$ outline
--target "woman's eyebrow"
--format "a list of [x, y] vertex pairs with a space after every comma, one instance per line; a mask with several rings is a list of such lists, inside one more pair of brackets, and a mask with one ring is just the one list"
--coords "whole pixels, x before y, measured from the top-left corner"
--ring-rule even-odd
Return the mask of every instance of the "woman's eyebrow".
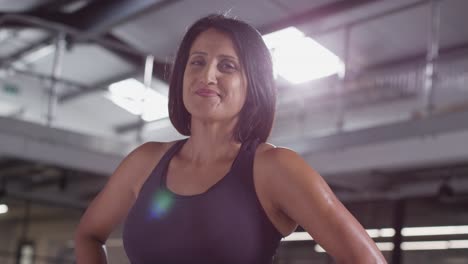
[[[233, 60], [238, 61], [238, 58], [234, 56], [225, 54], [221, 54], [217, 56], [217, 57], [233, 59]], [[190, 55], [190, 56], [199, 55], [207, 56], [208, 54], [207, 52], [199, 51], [193, 51]]]
[[206, 55], [204, 56], [208, 55], [208, 53], [200, 51], [195, 51], [191, 53], [190, 56], [197, 55]]
[[231, 55], [221, 54], [219, 55], [218, 56], [218, 57], [225, 58], [234, 59], [232, 60], [238, 61], [238, 58], [234, 56]]

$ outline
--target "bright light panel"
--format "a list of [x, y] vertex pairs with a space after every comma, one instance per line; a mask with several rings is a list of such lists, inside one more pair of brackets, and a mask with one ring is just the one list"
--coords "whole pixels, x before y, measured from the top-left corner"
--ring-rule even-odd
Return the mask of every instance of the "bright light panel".
[[402, 250], [407, 250], [405, 251], [412, 250], [441, 250], [448, 249], [449, 247], [449, 242], [447, 241], [419, 241], [415, 242], [414, 241], [410, 242], [402, 242], [401, 247]]
[[304, 241], [313, 240], [313, 238], [306, 232], [294, 232], [292, 233], [286, 237], [283, 238], [282, 241]]
[[321, 253], [327, 252], [321, 247], [321, 246], [317, 244], [314, 248], [316, 252]]
[[380, 234], [379, 232], [380, 237], [393, 237], [395, 234], [395, 230], [392, 228], [383, 228], [381, 229], [380, 230]]
[[[381, 229], [368, 229], [366, 230], [368, 234], [371, 238], [386, 237], [393, 237], [396, 231], [392, 228], [383, 228]], [[282, 239], [282, 241], [304, 241], [313, 240], [313, 238], [306, 232], [293, 232], [288, 236]]]
[[150, 88], [147, 89], [144, 84], [135, 79], [132, 78], [114, 83], [109, 86], [110, 93], [105, 95], [109, 99], [117, 105], [135, 115], [142, 115], [142, 119], [148, 122], [168, 117], [168, 101], [167, 97]]
[[380, 251], [392, 251], [394, 248], [394, 244], [391, 242], [377, 242], [376, 244]]
[[452, 249], [468, 248], [468, 240], [450, 240], [449, 243], [449, 248]]
[[0, 214], [4, 214], [8, 212], [8, 206], [5, 204], [0, 204]]
[[366, 230], [369, 236], [373, 238], [384, 237], [393, 237], [395, 233], [395, 230], [392, 228], [384, 228], [380, 229], [368, 229]]
[[341, 60], [333, 53], [309, 37], [307, 37], [295, 27], [288, 27], [288, 28], [262, 36], [272, 55], [273, 59], [275, 75], [278, 74], [293, 84], [297, 84], [343, 72], [344, 66]]
[[[376, 244], [380, 251], [392, 251], [394, 247], [394, 244], [391, 242], [377, 242]], [[315, 245], [315, 251], [319, 253], [322, 253], [326, 251], [319, 245]]]
[[[468, 234], [468, 226], [433, 226], [431, 227], [408, 227], [402, 229], [402, 236], [408, 237], [415, 236], [425, 236], [448, 235], [453, 235]], [[366, 231], [371, 238], [388, 237], [393, 237], [395, 234], [395, 230], [392, 228], [383, 228], [381, 229], [367, 229]], [[281, 240], [283, 241], [302, 241], [313, 240], [311, 236], [306, 232], [294, 232], [286, 237]]]
[[422, 250], [444, 250], [453, 249], [468, 248], [468, 240], [445, 240], [443, 241], [416, 241], [402, 242], [401, 247], [401, 249], [405, 251]]
[[464, 225], [466, 226], [443, 226], [423, 227], [419, 227], [403, 228], [402, 231], [402, 235], [405, 236], [423, 236], [444, 235], [445, 235], [468, 234], [468, 226]]
[[[402, 242], [401, 247], [403, 251], [429, 250], [438, 250], [459, 249], [463, 249], [468, 248], [468, 240], [451, 240], [445, 241], [420, 241]], [[377, 242], [376, 244], [380, 251], [392, 251], [394, 248], [394, 244], [391, 242]], [[321, 253], [326, 252], [320, 245], [315, 245], [315, 251]]]

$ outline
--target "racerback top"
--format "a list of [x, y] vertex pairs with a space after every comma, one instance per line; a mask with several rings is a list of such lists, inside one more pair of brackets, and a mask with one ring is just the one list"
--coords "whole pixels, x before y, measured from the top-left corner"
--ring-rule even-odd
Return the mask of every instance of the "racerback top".
[[259, 201], [254, 187], [253, 174], [253, 163], [258, 140], [243, 143], [230, 169], [226, 175], [204, 193], [193, 195], [180, 195], [173, 192], [166, 187], [166, 176], [169, 163], [172, 158], [181, 148], [188, 139], [184, 139], [175, 143], [163, 156], [142, 187], [136, 200], [128, 215], [124, 224], [123, 239], [125, 251], [132, 264], [188, 264], [199, 263], [207, 264], [211, 263], [224, 264], [271, 264], [275, 253], [282, 236], [269, 219]]

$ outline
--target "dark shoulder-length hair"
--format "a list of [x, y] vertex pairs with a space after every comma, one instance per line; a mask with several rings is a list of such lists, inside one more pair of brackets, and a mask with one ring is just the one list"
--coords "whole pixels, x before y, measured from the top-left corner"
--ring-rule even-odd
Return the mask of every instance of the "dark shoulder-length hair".
[[239, 142], [244, 142], [250, 140], [258, 140], [261, 142], [265, 142], [270, 134], [274, 119], [276, 100], [276, 93], [273, 75], [273, 69], [271, 55], [260, 34], [255, 28], [244, 22], [239, 20], [216, 14], [207, 16], [197, 21], [189, 28], [182, 41], [179, 47], [175, 61], [170, 81], [169, 94], [169, 116], [172, 123], [179, 133], [188, 136], [192, 133], [190, 126], [191, 118], [190, 114], [185, 107], [182, 99], [183, 89], [183, 78], [190, 50], [193, 43], [199, 34], [209, 29], [216, 29], [229, 35], [233, 42], [238, 54], [241, 66], [246, 74], [247, 84], [247, 94], [245, 103], [240, 112], [238, 122], [234, 130], [233, 135], [234, 139]]

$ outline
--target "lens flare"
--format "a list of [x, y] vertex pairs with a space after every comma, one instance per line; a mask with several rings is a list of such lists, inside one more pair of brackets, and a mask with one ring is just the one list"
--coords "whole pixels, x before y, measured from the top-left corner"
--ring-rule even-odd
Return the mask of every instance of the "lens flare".
[[155, 194], [152, 201], [150, 211], [151, 217], [154, 218], [160, 219], [166, 215], [170, 210], [172, 207], [174, 200], [172, 194], [165, 190], [161, 190], [156, 193]]

